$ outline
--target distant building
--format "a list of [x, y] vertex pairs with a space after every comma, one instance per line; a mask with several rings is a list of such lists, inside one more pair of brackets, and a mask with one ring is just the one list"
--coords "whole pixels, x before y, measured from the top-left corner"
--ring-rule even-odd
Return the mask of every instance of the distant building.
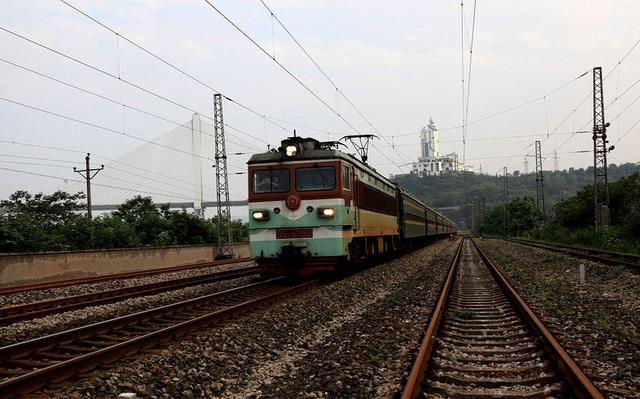
[[431, 117], [427, 126], [422, 128], [420, 132], [421, 146], [421, 157], [413, 164], [411, 173], [420, 176], [442, 175], [442, 174], [466, 171], [473, 172], [472, 168], [468, 166], [466, 167], [458, 160], [458, 156], [455, 152], [441, 156], [439, 154], [439, 133]]

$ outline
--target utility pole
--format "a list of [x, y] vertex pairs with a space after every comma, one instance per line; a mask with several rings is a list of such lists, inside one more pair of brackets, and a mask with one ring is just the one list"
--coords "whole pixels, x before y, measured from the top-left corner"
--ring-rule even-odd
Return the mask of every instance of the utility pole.
[[541, 147], [541, 141], [535, 141], [536, 170], [536, 199], [537, 207], [541, 210], [543, 219], [546, 214], [545, 209], [544, 191], [543, 172], [542, 158]]
[[482, 222], [481, 229], [480, 234], [481, 232], [481, 237], [483, 237], [484, 233], [486, 217], [486, 203], [484, 195], [482, 198]]
[[[215, 168], [217, 196], [217, 214], [218, 218], [217, 222], [218, 244], [216, 259], [233, 258], [233, 241], [231, 223], [227, 161], [225, 142], [224, 127], [222, 104], [222, 94], [214, 94], [214, 112]], [[226, 225], [226, 232], [224, 230]]]
[[101, 167], [92, 169], [90, 166], [90, 153], [87, 153], [87, 156], [85, 158], [85, 169], [79, 170], [75, 167], [73, 167], [74, 172], [79, 174], [86, 180], [87, 190], [87, 214], [90, 221], [92, 218], [91, 191], [91, 181], [100, 171], [104, 169], [104, 165], [101, 165]]
[[610, 124], [605, 122], [603, 92], [602, 67], [595, 67], [593, 70], [593, 123], [594, 163], [594, 219], [596, 228], [604, 227], [608, 227], [609, 223], [609, 198], [607, 168], [607, 142], [606, 129]]
[[507, 233], [507, 230], [509, 222], [508, 196], [508, 171], [506, 165], [503, 169], [503, 192], [504, 200], [503, 223], [503, 233], [506, 237]]

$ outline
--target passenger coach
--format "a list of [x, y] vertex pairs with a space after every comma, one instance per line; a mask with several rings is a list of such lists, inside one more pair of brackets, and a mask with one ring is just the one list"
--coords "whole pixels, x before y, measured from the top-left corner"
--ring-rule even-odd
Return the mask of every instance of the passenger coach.
[[327, 270], [349, 261], [358, 261], [377, 254], [395, 252], [401, 248], [423, 242], [430, 238], [455, 232], [455, 226], [447, 219], [353, 156], [312, 138], [292, 137], [282, 141], [280, 148], [252, 156], [248, 163], [249, 189], [249, 228], [251, 256], [260, 264], [304, 274], [317, 270]]

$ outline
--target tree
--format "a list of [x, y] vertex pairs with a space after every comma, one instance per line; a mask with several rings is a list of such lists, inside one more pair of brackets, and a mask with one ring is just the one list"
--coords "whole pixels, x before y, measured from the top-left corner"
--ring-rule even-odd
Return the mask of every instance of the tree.
[[[169, 227], [166, 220], [162, 217], [161, 210], [157, 209], [150, 197], [137, 196], [126, 201], [118, 207], [117, 211], [113, 212], [113, 217], [120, 219], [131, 227], [136, 232], [138, 245], [158, 245], [157, 239], [163, 231], [168, 231]], [[168, 211], [168, 209], [163, 209], [162, 211]]]
[[[514, 236], [519, 236], [536, 228], [539, 224], [541, 217], [541, 213], [532, 198], [524, 197], [526, 198], [517, 198], [512, 200], [505, 206], [501, 205], [491, 208], [487, 213], [485, 224], [485, 233], [490, 234]], [[508, 222], [505, 232], [504, 217], [505, 208], [508, 212]]]
[[0, 207], [3, 213], [0, 217], [0, 251], [26, 251], [79, 249], [91, 247], [91, 225], [88, 219], [77, 212], [85, 206], [80, 201], [85, 198], [83, 193], [70, 194], [65, 192], [59, 191], [49, 195], [41, 193], [33, 195], [25, 191], [16, 191], [6, 200], [0, 201]]

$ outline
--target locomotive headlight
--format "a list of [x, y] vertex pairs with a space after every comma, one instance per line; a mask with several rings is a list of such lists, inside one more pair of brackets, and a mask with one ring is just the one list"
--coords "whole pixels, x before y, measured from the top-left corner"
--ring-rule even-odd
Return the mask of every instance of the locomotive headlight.
[[252, 218], [257, 221], [269, 220], [269, 213], [270, 212], [262, 210], [264, 211], [254, 211], [252, 214]]
[[335, 209], [333, 208], [318, 208], [318, 216], [322, 218], [333, 218], [335, 215]]
[[298, 149], [296, 145], [288, 145], [287, 147], [286, 145], [285, 152], [286, 156], [290, 157], [294, 157], [297, 153]]

